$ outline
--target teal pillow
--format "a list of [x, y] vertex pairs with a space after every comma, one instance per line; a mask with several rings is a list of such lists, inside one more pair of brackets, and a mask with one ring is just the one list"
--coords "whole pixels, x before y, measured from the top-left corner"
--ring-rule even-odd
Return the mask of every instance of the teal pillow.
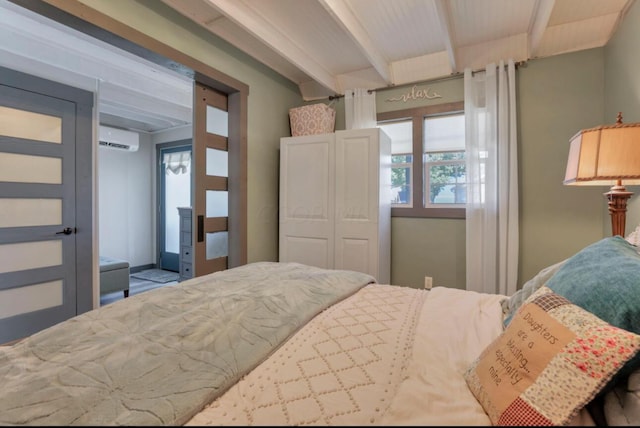
[[[635, 247], [620, 236], [613, 236], [601, 240], [586, 247], [567, 260], [564, 264], [548, 281], [546, 285], [553, 291], [612, 325], [640, 335], [640, 255]], [[627, 363], [614, 378], [610, 385], [627, 375], [635, 368], [640, 367], [640, 353]]]

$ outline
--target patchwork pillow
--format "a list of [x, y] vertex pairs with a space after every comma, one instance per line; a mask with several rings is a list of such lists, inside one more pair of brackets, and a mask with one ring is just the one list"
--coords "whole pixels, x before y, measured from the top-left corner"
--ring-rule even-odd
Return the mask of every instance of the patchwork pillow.
[[550, 279], [564, 264], [567, 260], [564, 260], [553, 265], [547, 267], [543, 269], [537, 274], [523, 285], [524, 286], [507, 299], [503, 300], [501, 303], [505, 317], [504, 316], [503, 324], [505, 329], [510, 322], [516, 312], [527, 298], [529, 297]]
[[[551, 290], [612, 325], [640, 335], [640, 255], [635, 247], [619, 235], [600, 240], [584, 248], [566, 261], [566, 262], [546, 284]], [[630, 360], [605, 389], [609, 389], [623, 377], [627, 376], [635, 368], [640, 367], [640, 354]]]
[[607, 382], [640, 348], [640, 336], [611, 325], [572, 303], [545, 286], [541, 286], [522, 305], [505, 331], [489, 345], [465, 372], [464, 377], [471, 391], [487, 413], [494, 425], [562, 425], [568, 423], [601, 389]]

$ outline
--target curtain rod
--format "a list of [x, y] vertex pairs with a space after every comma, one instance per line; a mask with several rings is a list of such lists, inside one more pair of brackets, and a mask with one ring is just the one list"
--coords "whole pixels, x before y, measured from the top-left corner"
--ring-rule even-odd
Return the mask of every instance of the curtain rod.
[[[371, 89], [367, 91], [369, 93], [393, 89], [397, 89], [406, 86], [425, 83], [430, 83], [450, 80], [462, 77], [464, 74], [464, 72], [458, 72], [450, 74], [452, 75], [427, 80], [399, 85], [390, 85], [383, 87]], [[336, 94], [336, 95], [329, 96], [327, 97], [330, 101], [344, 97], [345, 95]], [[514, 63], [516, 69], [522, 66], [526, 66], [526, 61], [518, 61]], [[485, 69], [478, 69], [470, 71], [473, 74], [486, 71]]]

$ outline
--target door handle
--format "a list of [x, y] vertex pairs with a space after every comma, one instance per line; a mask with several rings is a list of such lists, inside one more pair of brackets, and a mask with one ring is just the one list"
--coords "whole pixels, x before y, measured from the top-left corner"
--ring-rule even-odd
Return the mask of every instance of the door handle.
[[56, 234], [60, 234], [69, 235], [73, 233], [74, 233], [75, 230], [69, 227], [67, 227], [62, 230], [63, 231], [56, 232]]
[[203, 242], [204, 240], [204, 216], [200, 214], [197, 218], [197, 242]]

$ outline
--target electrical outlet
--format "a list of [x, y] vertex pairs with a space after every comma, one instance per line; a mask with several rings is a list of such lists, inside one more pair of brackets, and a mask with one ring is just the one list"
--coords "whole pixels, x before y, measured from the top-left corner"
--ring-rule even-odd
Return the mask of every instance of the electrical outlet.
[[433, 281], [432, 277], [425, 276], [424, 281], [424, 288], [429, 290], [430, 288], [431, 290], [432, 286]]

